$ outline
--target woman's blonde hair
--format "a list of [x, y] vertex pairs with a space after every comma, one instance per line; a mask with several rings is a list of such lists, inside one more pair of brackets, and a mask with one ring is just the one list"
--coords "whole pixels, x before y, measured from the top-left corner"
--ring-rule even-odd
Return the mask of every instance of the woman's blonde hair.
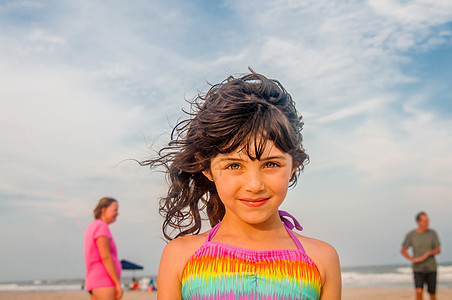
[[110, 197], [104, 197], [100, 199], [96, 207], [93, 212], [94, 213], [94, 217], [95, 219], [99, 219], [100, 218], [102, 213], [102, 209], [105, 208], [109, 207], [113, 202], [119, 202], [115, 199]]

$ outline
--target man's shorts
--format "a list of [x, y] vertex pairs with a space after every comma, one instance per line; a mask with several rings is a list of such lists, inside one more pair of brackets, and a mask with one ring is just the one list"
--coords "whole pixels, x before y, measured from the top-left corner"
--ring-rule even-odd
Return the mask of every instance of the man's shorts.
[[424, 283], [428, 284], [427, 285], [427, 290], [429, 294], [434, 295], [436, 292], [436, 282], [437, 272], [430, 272], [426, 273], [422, 272], [414, 272], [414, 277], [415, 287], [423, 289]]

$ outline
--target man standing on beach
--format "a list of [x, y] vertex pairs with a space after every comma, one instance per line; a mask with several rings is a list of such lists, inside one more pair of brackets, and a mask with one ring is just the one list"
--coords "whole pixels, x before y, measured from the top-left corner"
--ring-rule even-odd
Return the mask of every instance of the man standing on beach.
[[[417, 229], [413, 230], [407, 234], [402, 245], [401, 254], [413, 263], [414, 278], [416, 290], [416, 300], [423, 300], [422, 296], [424, 283], [427, 283], [427, 290], [430, 295], [430, 300], [436, 300], [436, 288], [437, 266], [434, 255], [439, 254], [440, 252], [440, 243], [437, 235], [434, 230], [429, 229], [429, 218], [425, 212], [419, 212], [416, 217], [416, 221], [418, 225]], [[413, 255], [411, 256], [407, 250], [412, 246]]]

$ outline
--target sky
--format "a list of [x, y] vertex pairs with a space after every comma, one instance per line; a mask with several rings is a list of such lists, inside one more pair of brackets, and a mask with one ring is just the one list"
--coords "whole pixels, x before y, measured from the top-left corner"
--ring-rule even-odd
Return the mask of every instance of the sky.
[[440, 262], [452, 262], [452, 176], [452, 67], [452, 1], [445, 0], [294, 1], [290, 0], [164, 1], [8, 1], [0, 0], [0, 258], [1, 262], [0, 281], [73, 278], [84, 278], [83, 231], [93, 219], [92, 212], [100, 197], [111, 196], [119, 200], [120, 216], [110, 227], [117, 245], [119, 257], [145, 266], [142, 274], [156, 275], [161, 252], [165, 244], [161, 231], [162, 219], [158, 213], [158, 200], [168, 188], [163, 174], [140, 166], [133, 160], [144, 160], [168, 141], [171, 128], [189, 107], [186, 101], [228, 76], [246, 74], [249, 68], [280, 81], [292, 96], [304, 120], [304, 147], [311, 158], [295, 188], [291, 189], [281, 208], [296, 216], [304, 228], [303, 234], [326, 241], [337, 249], [342, 266], [409, 264], [399, 253], [405, 233], [415, 228], [414, 214], [424, 209], [430, 217], [430, 226], [440, 234], [442, 253], [437, 257]]

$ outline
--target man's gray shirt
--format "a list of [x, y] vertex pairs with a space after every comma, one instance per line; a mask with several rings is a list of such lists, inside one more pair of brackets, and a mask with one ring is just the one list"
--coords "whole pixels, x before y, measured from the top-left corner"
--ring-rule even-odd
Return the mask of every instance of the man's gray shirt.
[[[415, 230], [412, 231], [407, 234], [403, 243], [402, 246], [407, 249], [411, 247], [413, 248], [413, 258], [421, 257], [428, 251], [435, 249], [440, 246], [440, 242], [436, 233], [434, 230], [429, 229], [423, 233], [420, 233]], [[412, 264], [414, 272], [436, 272], [437, 268], [435, 257], [432, 255], [422, 262]]]

